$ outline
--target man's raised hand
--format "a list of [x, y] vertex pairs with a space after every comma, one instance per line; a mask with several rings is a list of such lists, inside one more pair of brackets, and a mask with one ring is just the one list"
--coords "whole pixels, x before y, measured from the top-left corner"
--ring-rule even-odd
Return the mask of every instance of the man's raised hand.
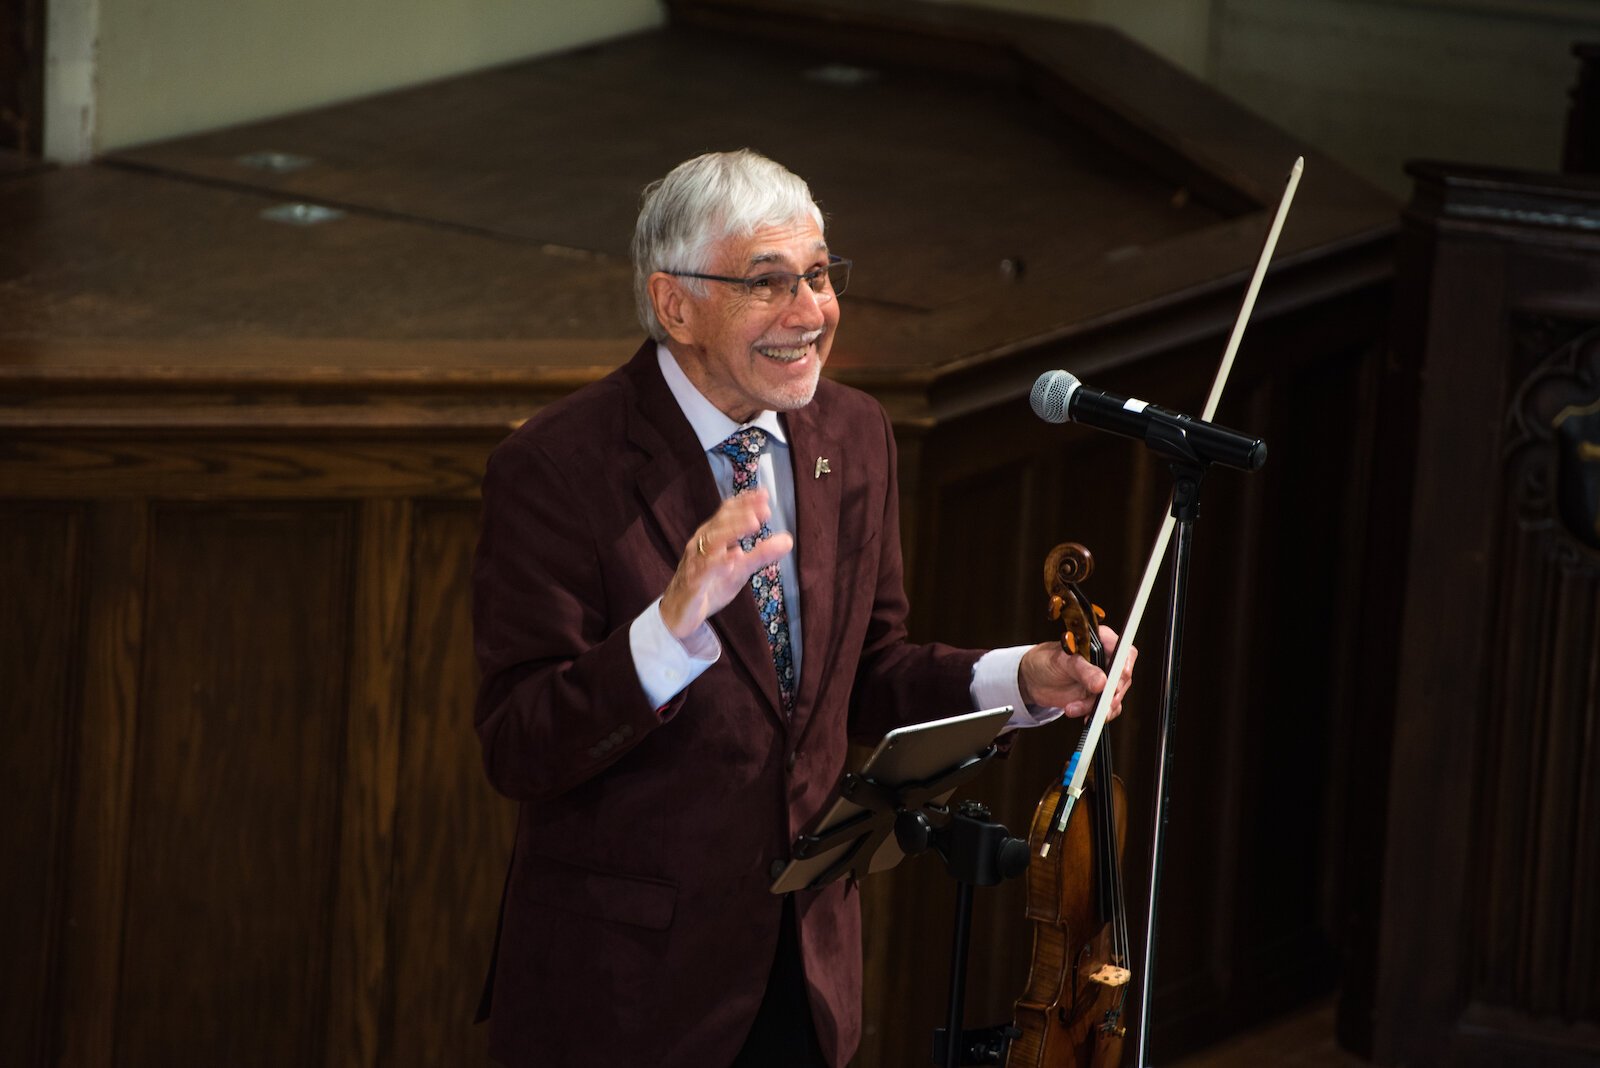
[[780, 532], [758, 541], [748, 553], [741, 547], [740, 540], [755, 535], [771, 515], [766, 489], [759, 488], [727, 499], [690, 540], [661, 600], [661, 616], [669, 632], [682, 641], [748, 586], [752, 575], [792, 550], [794, 539], [788, 532]]

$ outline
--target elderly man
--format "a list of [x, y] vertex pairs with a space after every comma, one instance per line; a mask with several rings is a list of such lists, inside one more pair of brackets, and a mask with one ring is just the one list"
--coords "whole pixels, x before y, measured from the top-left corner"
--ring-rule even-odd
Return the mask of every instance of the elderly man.
[[849, 882], [779, 897], [766, 889], [796, 835], [827, 801], [845, 765], [847, 736], [870, 742], [901, 723], [1011, 703], [1019, 725], [1087, 711], [1106, 679], [1052, 644], [984, 653], [906, 641], [893, 435], [883, 410], [867, 396], [819, 377], [834, 340], [851, 263], [829, 253], [821, 214], [798, 176], [749, 151], [693, 158], [647, 189], [634, 238], [636, 303], [651, 339], [617, 372], [538, 413], [494, 451], [484, 483], [483, 531], [474, 573], [476, 649], [484, 676], [475, 718], [490, 782], [522, 805], [486, 1007], [492, 1055], [511, 1066], [843, 1066], [855, 1052], [860, 1034], [860, 925], [857, 889]]

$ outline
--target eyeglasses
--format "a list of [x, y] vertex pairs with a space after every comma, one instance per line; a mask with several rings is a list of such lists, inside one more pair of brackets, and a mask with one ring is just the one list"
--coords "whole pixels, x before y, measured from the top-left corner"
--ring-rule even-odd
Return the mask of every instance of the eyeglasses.
[[776, 271], [763, 273], [747, 277], [736, 277], [680, 271], [665, 271], [669, 275], [724, 283], [743, 287], [750, 298], [759, 303], [770, 303], [780, 300], [785, 293], [790, 300], [796, 296], [801, 281], [807, 285], [821, 304], [842, 294], [847, 286], [852, 260], [830, 255], [828, 264], [803, 273]]

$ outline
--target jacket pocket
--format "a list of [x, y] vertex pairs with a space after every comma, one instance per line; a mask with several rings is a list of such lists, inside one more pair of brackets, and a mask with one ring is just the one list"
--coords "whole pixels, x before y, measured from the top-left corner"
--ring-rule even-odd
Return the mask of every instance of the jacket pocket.
[[593, 870], [537, 856], [529, 856], [519, 879], [523, 898], [533, 903], [591, 918], [627, 924], [651, 930], [664, 930], [672, 923], [678, 890], [675, 884], [659, 879]]

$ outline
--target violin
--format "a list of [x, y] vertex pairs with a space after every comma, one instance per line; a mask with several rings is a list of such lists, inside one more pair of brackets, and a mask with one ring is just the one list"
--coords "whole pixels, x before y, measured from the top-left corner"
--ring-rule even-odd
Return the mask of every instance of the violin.
[[[1014, 1026], [1022, 1033], [1009, 1043], [1007, 1068], [1106, 1068], [1120, 1064], [1126, 1028], [1121, 1018], [1131, 980], [1128, 926], [1121, 874], [1121, 856], [1126, 837], [1126, 804], [1123, 783], [1113, 775], [1110, 741], [1102, 736], [1092, 755], [1093, 768], [1075, 804], [1066, 791], [1083, 756], [1086, 728], [1058, 783], [1050, 787], [1037, 804], [1028, 838], [1032, 859], [1027, 872], [1027, 918], [1033, 922], [1034, 942], [1028, 983], [1014, 1010]], [[1109, 659], [1097, 632], [1105, 613], [1089, 600], [1078, 584], [1093, 572], [1092, 554], [1079, 543], [1064, 543], [1050, 552], [1043, 571], [1051, 618], [1062, 624], [1062, 648], [1106, 670]]]

